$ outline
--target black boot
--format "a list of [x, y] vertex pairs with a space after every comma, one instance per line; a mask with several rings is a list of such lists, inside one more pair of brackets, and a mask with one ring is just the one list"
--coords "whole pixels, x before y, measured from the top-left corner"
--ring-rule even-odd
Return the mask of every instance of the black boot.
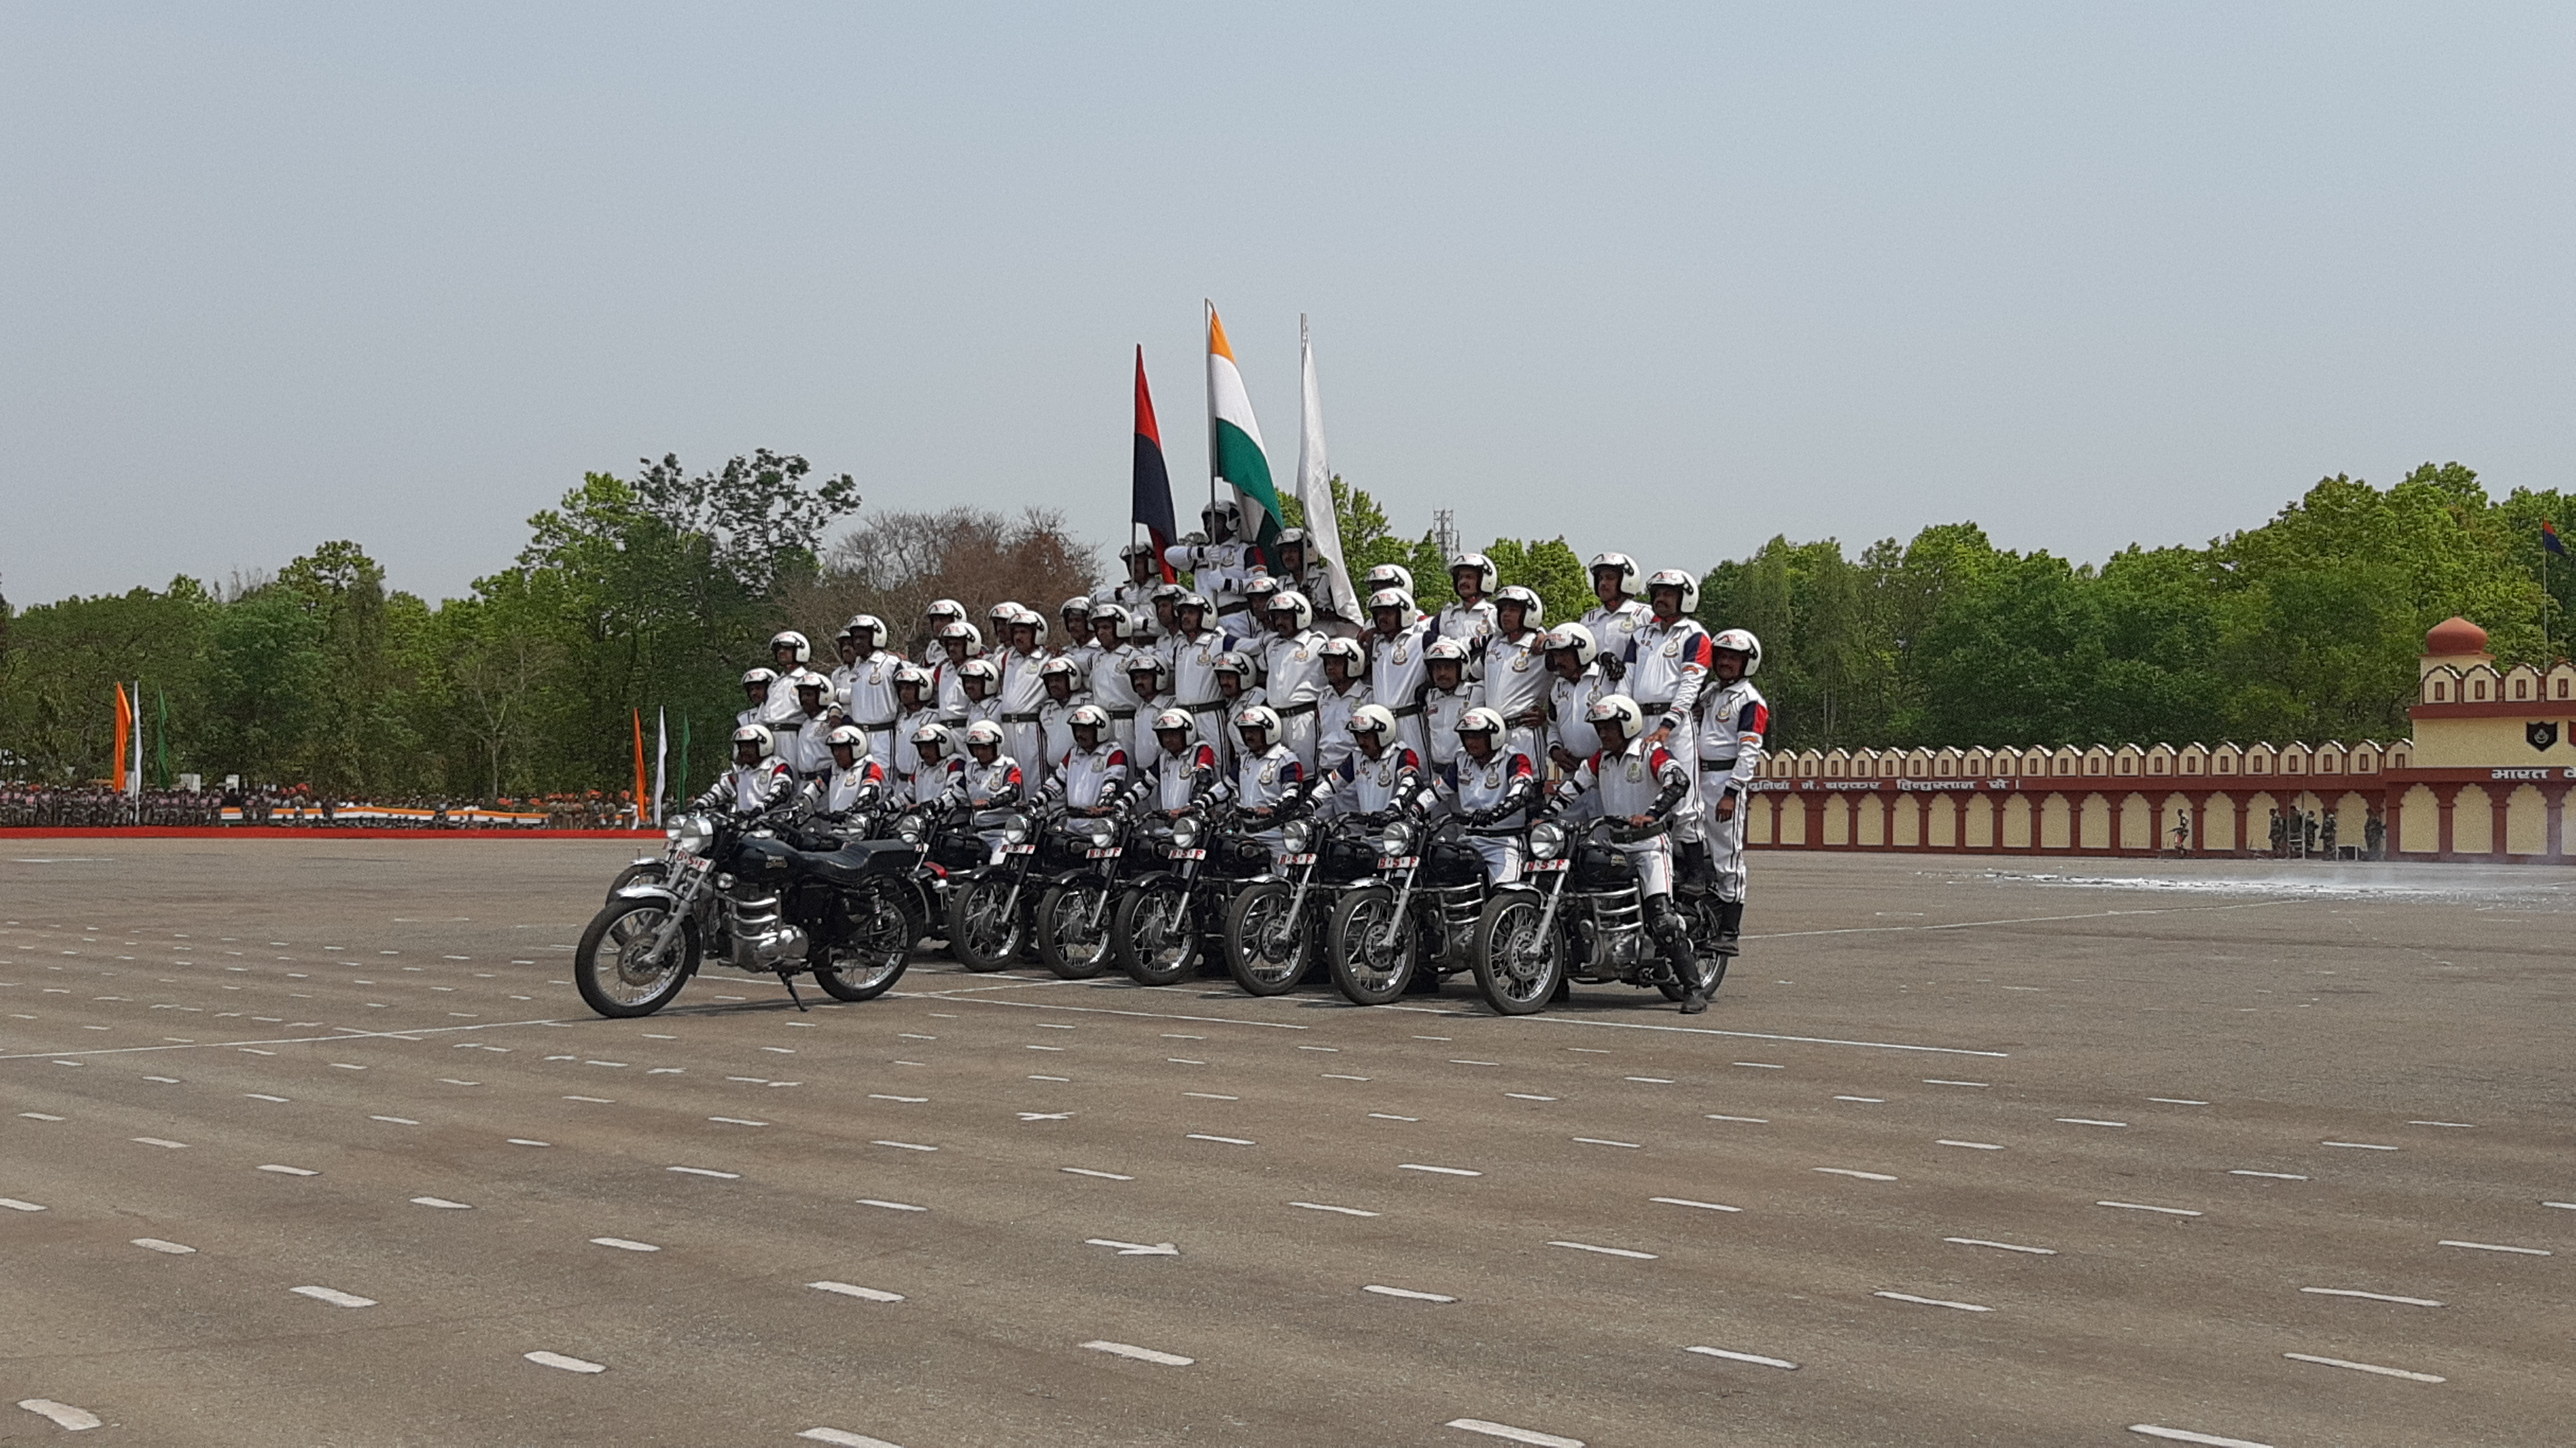
[[1680, 877], [1683, 882], [1695, 888], [1714, 889], [1717, 879], [1714, 864], [1705, 841], [1690, 841], [1680, 844]]
[[1740, 953], [1740, 929], [1745, 906], [1743, 901], [1719, 901], [1718, 939], [1714, 944], [1715, 953], [1730, 958]]

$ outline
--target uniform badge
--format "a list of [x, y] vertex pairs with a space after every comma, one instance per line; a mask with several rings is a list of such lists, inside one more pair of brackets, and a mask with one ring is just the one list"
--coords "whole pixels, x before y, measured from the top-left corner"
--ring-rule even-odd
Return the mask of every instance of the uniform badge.
[[1644, 778], [1644, 767], [1642, 761], [1632, 758], [1627, 765], [1627, 777], [1630, 782], [1641, 782]]
[[1277, 772], [1277, 767], [1275, 763], [1265, 763], [1258, 777], [1260, 783], [1267, 785], [1273, 783]]
[[1403, 643], [1396, 646], [1393, 652], [1392, 659], [1393, 663], [1400, 666], [1407, 663], [1409, 658], [1409, 643]]
[[1681, 647], [1681, 641], [1678, 637], [1665, 644], [1662, 650], [1663, 654], [1668, 657], [1678, 657]]
[[1497, 766], [1487, 770], [1484, 782], [1488, 789], [1500, 788], [1502, 782], [1501, 769]]
[[1304, 646], [1300, 646], [1293, 651], [1293, 659], [1300, 662], [1307, 661], [1310, 656], [1310, 649]]

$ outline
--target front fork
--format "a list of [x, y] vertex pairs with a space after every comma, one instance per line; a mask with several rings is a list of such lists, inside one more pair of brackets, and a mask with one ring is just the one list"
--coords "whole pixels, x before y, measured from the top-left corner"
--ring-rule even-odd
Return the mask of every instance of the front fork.
[[[1551, 872], [1555, 887], [1549, 893], [1536, 930], [1532, 935], [1533, 942], [1544, 942], [1549, 936], [1566, 888], [1567, 872]], [[1534, 943], [1533, 949], [1544, 948]]]
[[1372, 948], [1392, 953], [1400, 934], [1420, 867], [1419, 862], [1406, 870], [1397, 885], [1392, 909], [1383, 936], [1371, 942]]
[[1298, 930], [1303, 918], [1302, 911], [1317, 868], [1311, 864], [1303, 868], [1294, 888], [1288, 909], [1284, 914], [1278, 933], [1265, 943], [1277, 953], [1284, 954], [1295, 947]]

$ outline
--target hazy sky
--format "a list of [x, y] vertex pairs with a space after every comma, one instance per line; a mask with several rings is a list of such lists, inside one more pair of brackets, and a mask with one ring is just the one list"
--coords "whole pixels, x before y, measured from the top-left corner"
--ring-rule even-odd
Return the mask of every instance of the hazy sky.
[[1221, 306], [1283, 479], [1295, 463], [1297, 314], [1312, 314], [1335, 465], [1414, 530], [1451, 505], [1472, 544], [1501, 533], [1631, 550], [1648, 566], [1705, 566], [1781, 532], [1863, 542], [1967, 517], [2008, 545], [2085, 557], [2253, 526], [2326, 472], [2389, 481], [2423, 459], [2467, 461], [2495, 488], [2575, 486], [2576, 9], [2564, 6], [1284, 6], [6, 5], [0, 14], [0, 589], [17, 603], [278, 565], [326, 538], [359, 539], [406, 589], [451, 596], [513, 556], [530, 515], [593, 471], [672, 451], [696, 465], [765, 444], [859, 476], [870, 507], [1058, 505], [1095, 539], [1124, 539], [1131, 348], [1144, 344], [1183, 512], [1205, 496], [1201, 297]]

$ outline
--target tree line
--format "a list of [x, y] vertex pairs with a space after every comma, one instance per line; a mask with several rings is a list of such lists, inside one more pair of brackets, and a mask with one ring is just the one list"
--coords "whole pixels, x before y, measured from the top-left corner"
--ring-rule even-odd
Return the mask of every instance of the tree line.
[[[356, 542], [328, 541], [276, 571], [215, 586], [196, 579], [0, 612], [0, 776], [69, 783], [109, 772], [114, 683], [141, 680], [146, 727], [160, 732], [146, 766], [349, 797], [487, 800], [622, 789], [632, 780], [632, 712], [667, 709], [680, 779], [701, 783], [718, 764], [740, 695], [735, 680], [777, 628], [800, 627], [828, 668], [831, 637], [852, 613], [877, 613], [913, 651], [924, 604], [955, 596], [978, 618], [1006, 597], [1046, 612], [1102, 580], [1101, 555], [1054, 512], [871, 511], [831, 536], [861, 505], [851, 477], [817, 477], [804, 457], [761, 450], [694, 474], [668, 456], [624, 478], [597, 472], [529, 522], [529, 539], [511, 564], [439, 604], [386, 587], [382, 570]], [[1942, 524], [1847, 555], [1841, 542], [1774, 539], [1705, 573], [1701, 618], [1761, 635], [1778, 748], [2403, 736], [2423, 630], [2456, 611], [2484, 624], [2501, 659], [2539, 662], [2563, 652], [2576, 565], [2551, 557], [2545, 592], [2540, 522], [2567, 516], [2565, 493], [2520, 490], [2494, 501], [2467, 467], [2425, 464], [2386, 490], [2343, 475], [2323, 480], [2265, 524], [2194, 548], [2127, 549], [2098, 566], [1997, 548], [1976, 524]], [[1452, 597], [1433, 536], [1399, 529], [1370, 494], [1333, 480], [1350, 574], [1390, 561], [1410, 567], [1425, 609]], [[1532, 587], [1558, 622], [1591, 605], [1584, 554], [1562, 537], [1489, 542], [1502, 581]], [[1646, 569], [1666, 566], [1647, 537], [1595, 542], [1635, 553]]]

